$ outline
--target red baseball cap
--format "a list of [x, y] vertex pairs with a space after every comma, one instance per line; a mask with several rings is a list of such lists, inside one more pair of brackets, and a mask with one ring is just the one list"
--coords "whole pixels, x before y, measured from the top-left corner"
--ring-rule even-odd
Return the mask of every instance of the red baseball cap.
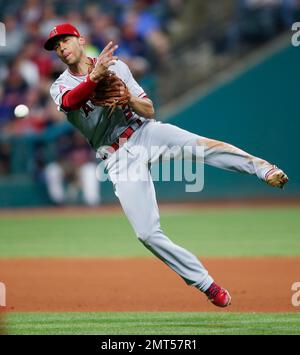
[[52, 29], [47, 40], [44, 44], [45, 49], [50, 51], [54, 49], [54, 47], [55, 39], [60, 36], [66, 35], [70, 35], [78, 37], [80, 37], [80, 34], [78, 30], [72, 25], [68, 23], [64, 23], [56, 26]]

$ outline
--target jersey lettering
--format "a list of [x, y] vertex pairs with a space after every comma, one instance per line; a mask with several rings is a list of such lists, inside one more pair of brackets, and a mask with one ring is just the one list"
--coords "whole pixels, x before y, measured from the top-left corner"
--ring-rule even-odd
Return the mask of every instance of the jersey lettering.
[[84, 112], [86, 117], [88, 116], [88, 114], [94, 110], [93, 106], [92, 108], [88, 103], [86, 103], [80, 108], [82, 108]]
[[123, 106], [122, 104], [122, 109], [123, 113], [125, 116], [127, 120], [131, 119], [133, 116], [132, 110], [131, 110], [129, 105], [128, 104], [124, 104]]

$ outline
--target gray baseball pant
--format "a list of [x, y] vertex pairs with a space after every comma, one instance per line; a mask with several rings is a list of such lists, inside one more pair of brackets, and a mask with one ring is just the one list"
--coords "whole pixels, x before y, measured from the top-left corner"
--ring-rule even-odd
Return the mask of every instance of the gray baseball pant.
[[[114, 187], [115, 193], [119, 199], [122, 207], [138, 238], [143, 244], [148, 249], [178, 274], [188, 285], [192, 285], [204, 292], [209, 288], [213, 280], [206, 269], [196, 256], [185, 249], [173, 243], [163, 232], [160, 225], [160, 219], [154, 186], [150, 171], [149, 164], [156, 162], [160, 158], [169, 159], [171, 149], [175, 154], [175, 158], [181, 158], [179, 147], [190, 153], [190, 157], [200, 161], [204, 159], [204, 163], [223, 169], [257, 175], [262, 181], [267, 171], [273, 166], [266, 161], [251, 155], [229, 144], [199, 136], [172, 125], [150, 120], [144, 123], [117, 152], [113, 154], [104, 163]], [[197, 147], [203, 147], [198, 157]], [[137, 171], [141, 179], [136, 178]]]

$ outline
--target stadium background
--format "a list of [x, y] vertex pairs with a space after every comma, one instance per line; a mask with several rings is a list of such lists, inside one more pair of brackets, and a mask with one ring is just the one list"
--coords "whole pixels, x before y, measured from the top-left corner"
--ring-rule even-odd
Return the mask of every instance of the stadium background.
[[[297, 0], [227, 0], [199, 1], [165, 0], [64, 1], [15, 0], [8, 2], [0, 1], [0, 21], [6, 25], [6, 46], [0, 48], [0, 209], [0, 280], [6, 284], [8, 295], [7, 333], [84, 333], [161, 332], [178, 334], [219, 333], [299, 333], [299, 308], [291, 307], [291, 283], [298, 281], [300, 240], [299, 235], [299, 119], [298, 91], [299, 73], [299, 48], [291, 46], [291, 26], [299, 17], [300, 6]], [[215, 311], [195, 294], [191, 295], [174, 275], [151, 257], [138, 243], [118, 206], [109, 181], [100, 184], [100, 203], [94, 208], [84, 207], [77, 171], [87, 162], [95, 162], [93, 155], [83, 138], [76, 134], [68, 123], [59, 121], [60, 115], [49, 96], [49, 85], [64, 69], [53, 54], [43, 51], [41, 45], [53, 26], [61, 22], [72, 22], [88, 40], [87, 53], [96, 56], [108, 40], [113, 39], [120, 44], [118, 55], [126, 61], [156, 106], [157, 118], [208, 137], [226, 141], [277, 164], [287, 172], [291, 180], [284, 191], [273, 189], [254, 178], [206, 167], [204, 190], [199, 193], [185, 193], [183, 182], [156, 182], [158, 200], [162, 202], [194, 202], [188, 205], [162, 205], [162, 222], [172, 239], [203, 257], [222, 283], [232, 283], [236, 305], [227, 313], [205, 313]], [[68, 193], [64, 201], [53, 201], [48, 193], [45, 170], [53, 161], [62, 166], [65, 172], [64, 187]], [[76, 284], [67, 284], [73, 278], [82, 280], [87, 278], [97, 291], [87, 298], [90, 285], [85, 285], [87, 293], [69, 301], [63, 297], [71, 288], [76, 295]], [[119, 277], [118, 270], [123, 270], [123, 291], [134, 284], [125, 296], [124, 306], [120, 308], [117, 285], [107, 282], [113, 275], [98, 270], [115, 269], [115, 277]], [[30, 109], [30, 116], [22, 120], [14, 118], [13, 110], [17, 104], [26, 104]], [[29, 311], [112, 311], [116, 313], [48, 314]], [[271, 301], [267, 292], [257, 292], [270, 276], [268, 287], [276, 290]], [[143, 284], [143, 272], [153, 271], [147, 285]], [[137, 302], [135, 295], [142, 288], [147, 289], [149, 299], [141, 294]], [[158, 287], [162, 267], [166, 284]], [[250, 279], [250, 271], [261, 275], [262, 280]], [[180, 313], [140, 313], [148, 310]], [[116, 264], [105, 264], [105, 260], [114, 257]], [[105, 303], [109, 298], [115, 301], [115, 306]], [[58, 270], [64, 270], [57, 285]], [[135, 316], [125, 311], [141, 311]], [[113, 290], [113, 295], [105, 293], [103, 289]], [[245, 277], [238, 275], [238, 270], [244, 270]], [[249, 315], [240, 312], [264, 312]], [[96, 263], [85, 268], [84, 262]], [[247, 298], [248, 306], [243, 305], [243, 297]], [[157, 322], [155, 331], [150, 322]], [[74, 319], [80, 323], [73, 328]], [[51, 294], [41, 293], [43, 288]], [[52, 268], [57, 274], [49, 273]]]

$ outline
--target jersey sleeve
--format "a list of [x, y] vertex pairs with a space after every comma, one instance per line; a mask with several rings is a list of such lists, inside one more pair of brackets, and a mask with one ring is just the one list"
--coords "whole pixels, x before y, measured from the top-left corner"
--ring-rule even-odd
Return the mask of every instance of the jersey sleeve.
[[66, 112], [62, 107], [62, 98], [64, 94], [68, 91], [72, 90], [72, 88], [71, 87], [67, 87], [59, 77], [52, 85], [50, 89], [50, 94], [58, 108], [58, 110], [63, 112], [66, 113]]
[[137, 83], [132, 74], [129, 68], [125, 63], [120, 61], [122, 65], [122, 69], [124, 73], [125, 83], [127, 86], [131, 94], [134, 96], [142, 98], [146, 98], [148, 97], [147, 95], [141, 86]]

